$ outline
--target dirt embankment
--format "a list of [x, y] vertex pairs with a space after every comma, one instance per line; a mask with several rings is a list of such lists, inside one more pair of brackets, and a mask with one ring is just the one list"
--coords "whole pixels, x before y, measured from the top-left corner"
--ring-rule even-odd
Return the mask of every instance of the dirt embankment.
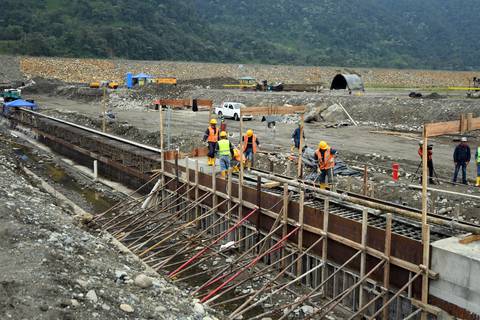
[[420, 70], [376, 69], [334, 67], [295, 66], [279, 65], [250, 65], [160, 61], [144, 61], [58, 58], [24, 57], [20, 59], [20, 70], [28, 77], [38, 77], [53, 78], [68, 82], [87, 83], [94, 80], [110, 80], [123, 81], [127, 72], [137, 73], [142, 72], [156, 76], [164, 75], [173, 76], [180, 80], [202, 79], [220, 77], [237, 78], [243, 76], [252, 76], [259, 80], [266, 79], [270, 82], [299, 83], [323, 83], [327, 88], [336, 73], [357, 73], [361, 75], [367, 86], [394, 87], [432, 87], [462, 85], [468, 85], [468, 79], [479, 75], [474, 72], [438, 71]]

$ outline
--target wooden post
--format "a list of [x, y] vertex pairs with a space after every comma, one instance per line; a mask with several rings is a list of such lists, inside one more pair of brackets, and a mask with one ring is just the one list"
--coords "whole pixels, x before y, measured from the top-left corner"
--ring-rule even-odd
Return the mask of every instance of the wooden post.
[[[422, 303], [428, 304], [428, 294], [429, 279], [428, 275], [429, 265], [429, 244], [430, 240], [429, 233], [429, 228], [427, 220], [428, 201], [427, 184], [428, 178], [427, 157], [425, 156], [422, 159], [422, 226], [423, 259], [423, 264], [426, 268], [426, 272], [422, 276], [422, 290], [421, 297]], [[427, 154], [427, 146], [428, 140], [426, 127], [424, 124], [423, 137], [423, 155], [428, 155]], [[421, 320], [427, 320], [428, 314], [424, 311], [422, 311]], [[464, 118], [462, 114], [462, 120]], [[463, 121], [460, 122], [463, 124]]]
[[286, 164], [286, 170], [285, 174], [286, 176], [290, 176], [291, 166], [291, 160], [288, 160]]
[[[164, 175], [165, 167], [165, 153], [164, 149], [163, 122], [163, 118], [162, 107], [163, 106], [159, 105], [159, 120], [160, 140], [161, 160], [160, 162], [161, 166], [161, 185], [164, 186], [165, 184], [165, 173]], [[165, 192], [163, 188], [162, 189], [161, 194], [163, 200], [165, 197]]]
[[[329, 214], [329, 198], [325, 198], [324, 201], [323, 223], [323, 230], [325, 233], [324, 239], [322, 242], [322, 263], [323, 261], [322, 272], [321, 276], [322, 284], [327, 278], [327, 264], [326, 264], [328, 257], [327, 253], [328, 247], [328, 236]], [[324, 298], [325, 294], [325, 289], [322, 289], [322, 295]]]
[[[227, 231], [230, 226], [231, 218], [232, 199], [233, 201], [232, 192], [232, 173], [231, 168], [228, 172], [227, 191], [228, 200], [227, 204], [227, 208], [228, 212], [226, 222], [226, 229]], [[229, 241], [234, 241], [235, 237], [234, 233], [230, 233], [229, 236]]]
[[[363, 211], [362, 216], [361, 242], [362, 249], [360, 267], [360, 278], [363, 278], [365, 274], [366, 268], [366, 256], [367, 258], [366, 250], [367, 242], [368, 220], [368, 209], [365, 208]], [[363, 307], [365, 303], [364, 286], [362, 283], [359, 288], [359, 310]]]
[[244, 169], [244, 165], [242, 162], [244, 156], [243, 151], [244, 146], [243, 145], [243, 119], [241, 115], [240, 116], [240, 129], [239, 127], [240, 135], [240, 151], [240, 171], [238, 187], [238, 197], [239, 201], [238, 212], [240, 218], [242, 217], [243, 205], [242, 201], [243, 199], [243, 187]]
[[467, 130], [465, 114], [461, 114], [460, 117], [460, 133], [462, 134]]
[[259, 208], [256, 213], [256, 228], [257, 234], [256, 239], [258, 243], [260, 240], [260, 229], [261, 209], [261, 192], [262, 194], [261, 187], [261, 177], [259, 176], [257, 176], [257, 183], [256, 187], [257, 195], [256, 204], [258, 207]]
[[[189, 159], [187, 156], [185, 159], [185, 166], [186, 178], [187, 192], [186, 196], [187, 200], [187, 203], [189, 203], [190, 197], [190, 192], [188, 191], [190, 187], [190, 183], [189, 166]], [[186, 213], [187, 217], [187, 219], [190, 219], [191, 213], [193, 211], [189, 210], [190, 211]], [[188, 207], [188, 204], [187, 205]]]
[[[195, 161], [195, 204], [196, 202], [195, 211], [195, 219], [199, 219], [198, 218], [200, 215], [200, 208], [198, 203], [199, 197], [199, 163], [197, 158]], [[201, 226], [200, 225], [200, 221], [197, 222], [197, 227]]]
[[[282, 232], [282, 238], [283, 238], [287, 235], [288, 231], [288, 207], [289, 201], [288, 184], [284, 182], [283, 191], [283, 212], [282, 221], [283, 225]], [[286, 256], [286, 251], [284, 246], [282, 249], [282, 258]], [[283, 260], [281, 266], [282, 264], [282, 269], [285, 268], [286, 264], [286, 260]]]
[[[303, 251], [303, 237], [304, 215], [304, 191], [302, 190], [300, 191], [299, 208], [299, 219], [298, 224], [299, 222], [300, 227], [298, 231], [297, 244], [298, 252], [299, 256]], [[297, 262], [297, 276], [301, 275], [302, 271], [303, 259], [299, 259]]]
[[102, 105], [103, 105], [102, 126], [102, 130], [105, 134], [106, 130], [106, 89], [108, 88], [104, 87], [103, 88], [103, 101]]
[[363, 193], [366, 197], [368, 190], [368, 168], [366, 164], [364, 166], [363, 184]]
[[[385, 240], [384, 254], [387, 258], [384, 265], [384, 279], [383, 284], [386, 291], [385, 295], [383, 297], [383, 304], [386, 305], [389, 299], [388, 290], [389, 292], [390, 272], [390, 260], [391, 248], [392, 226], [392, 217], [391, 213], [387, 213], [386, 216]], [[383, 311], [383, 319], [388, 320], [389, 318], [389, 306], [387, 305]]]
[[98, 162], [99, 161], [95, 160], [93, 162], [93, 171], [94, 179], [92, 180], [97, 181], [98, 177]]
[[301, 178], [302, 172], [302, 153], [303, 135], [304, 116], [303, 112], [301, 115], [300, 124], [300, 140], [298, 152], [298, 160], [297, 177], [300, 178]]
[[468, 131], [472, 130], [472, 126], [473, 114], [471, 113], [467, 113], [467, 117], [466, 120], [467, 122], [466, 126], [466, 130]]

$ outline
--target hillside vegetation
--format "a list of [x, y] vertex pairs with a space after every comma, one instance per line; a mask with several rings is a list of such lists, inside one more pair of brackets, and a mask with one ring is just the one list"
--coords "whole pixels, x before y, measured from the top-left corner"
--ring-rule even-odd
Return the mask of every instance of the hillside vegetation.
[[283, 64], [308, 65], [338, 65], [347, 66], [456, 69], [465, 70], [480, 69], [480, 63], [477, 55], [480, 45], [474, 38], [480, 29], [477, 19], [480, 11], [474, 0], [401, 0], [364, 0], [360, 1], [334, 0], [279, 0], [273, 1], [241, 0], [144, 0], [135, 2], [124, 0], [23, 0], [20, 7], [17, 0], [3, 0], [4, 10], [0, 20], [0, 52], [15, 54], [75, 57], [118, 57], [131, 59]]

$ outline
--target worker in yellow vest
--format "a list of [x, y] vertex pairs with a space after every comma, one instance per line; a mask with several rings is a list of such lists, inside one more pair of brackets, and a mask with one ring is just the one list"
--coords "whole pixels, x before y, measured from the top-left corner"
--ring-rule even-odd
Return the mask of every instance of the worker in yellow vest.
[[246, 160], [247, 168], [250, 170], [253, 165], [254, 161], [254, 155], [257, 151], [257, 149], [260, 145], [259, 139], [257, 138], [252, 129], [249, 129], [243, 137], [243, 152], [245, 156]]
[[336, 151], [332, 148], [324, 141], [320, 141], [318, 148], [315, 153], [315, 158], [318, 162], [318, 171], [320, 174], [320, 187], [325, 190], [327, 183], [327, 179], [329, 184], [333, 184], [333, 180], [335, 161], [335, 157]]
[[219, 159], [222, 177], [226, 177], [230, 168], [231, 160], [234, 155], [234, 148], [232, 144], [228, 139], [225, 131], [220, 132], [220, 140], [216, 144], [216, 153]]
[[211, 119], [210, 121], [210, 125], [207, 129], [202, 140], [208, 142], [208, 165], [210, 166], [214, 166], [215, 164], [215, 150], [219, 135], [219, 130], [216, 126], [217, 124], [217, 120], [215, 119]]

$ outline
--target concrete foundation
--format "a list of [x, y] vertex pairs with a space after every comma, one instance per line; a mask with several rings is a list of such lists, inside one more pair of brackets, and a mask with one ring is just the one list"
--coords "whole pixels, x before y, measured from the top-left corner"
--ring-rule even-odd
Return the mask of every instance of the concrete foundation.
[[430, 287], [430, 295], [434, 296], [434, 300], [438, 300], [436, 304], [443, 309], [456, 316], [466, 319], [480, 319], [480, 241], [472, 242], [468, 244], [461, 244], [456, 236], [451, 238], [443, 239], [432, 243], [431, 264], [432, 270], [439, 273], [439, 279], [431, 282]]

